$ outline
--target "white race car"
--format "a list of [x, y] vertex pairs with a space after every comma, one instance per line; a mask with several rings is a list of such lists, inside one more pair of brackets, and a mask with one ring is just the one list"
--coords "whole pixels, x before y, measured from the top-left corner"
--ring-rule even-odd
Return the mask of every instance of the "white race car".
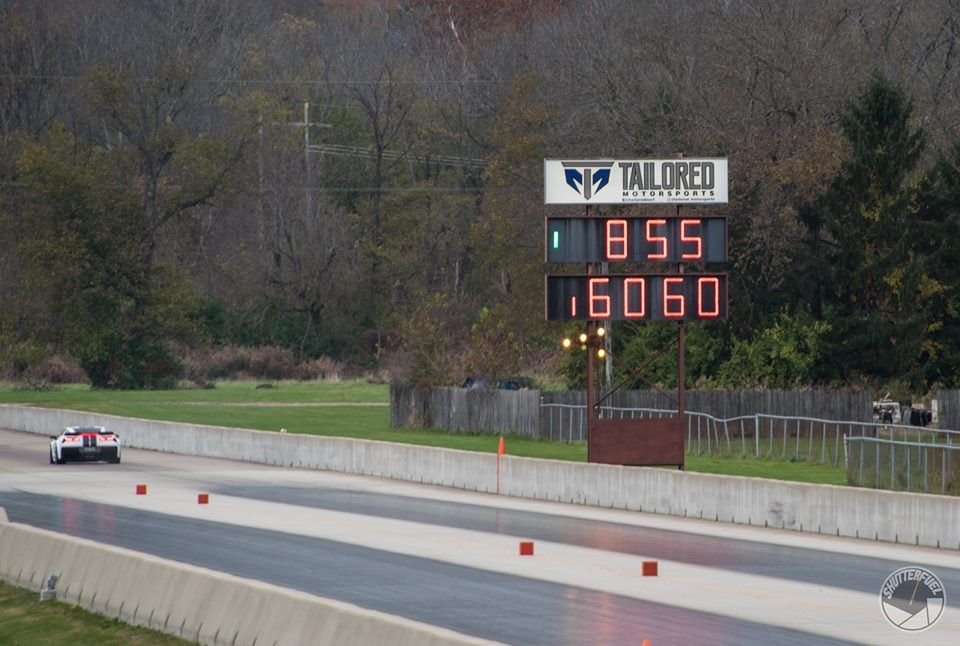
[[112, 463], [120, 463], [121, 453], [121, 445], [119, 436], [97, 425], [96, 427], [68, 427], [58, 436], [50, 436], [50, 464], [62, 464], [68, 461], [106, 461]]

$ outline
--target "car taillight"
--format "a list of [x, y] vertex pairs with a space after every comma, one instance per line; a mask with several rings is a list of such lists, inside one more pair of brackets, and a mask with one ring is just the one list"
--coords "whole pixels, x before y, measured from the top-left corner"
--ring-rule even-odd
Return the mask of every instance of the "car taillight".
[[78, 442], [82, 440], [82, 438], [78, 436], [64, 436], [64, 442]]

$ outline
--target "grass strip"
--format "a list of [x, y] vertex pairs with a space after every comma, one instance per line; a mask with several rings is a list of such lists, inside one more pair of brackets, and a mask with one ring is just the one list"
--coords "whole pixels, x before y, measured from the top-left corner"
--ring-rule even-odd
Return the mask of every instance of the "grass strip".
[[0, 582], [0, 643], [13, 646], [35, 646], [41, 644], [45, 646], [122, 646], [126, 645], [159, 646], [186, 645], [190, 642], [154, 630], [133, 626], [86, 611], [77, 606], [55, 601], [39, 602], [39, 593]]
[[[249, 381], [217, 382], [216, 388], [168, 391], [102, 391], [76, 385], [50, 391], [16, 390], [10, 386], [0, 387], [0, 402], [30, 404], [149, 419], [274, 431], [375, 440], [483, 452], [496, 452], [498, 440], [495, 435], [390, 427], [389, 392], [388, 385], [362, 382], [272, 382], [266, 389], [263, 382]], [[746, 457], [699, 456], [688, 453], [685, 466], [689, 471], [837, 485], [847, 484], [843, 468], [809, 462]], [[571, 444], [507, 436], [507, 452], [517, 456], [586, 462], [586, 444]], [[324, 404], [320, 406], [298, 406], [294, 404]]]

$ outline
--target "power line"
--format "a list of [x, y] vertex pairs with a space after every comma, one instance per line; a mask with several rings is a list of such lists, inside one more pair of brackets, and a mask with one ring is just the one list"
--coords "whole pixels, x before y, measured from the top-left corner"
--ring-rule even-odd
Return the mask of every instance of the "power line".
[[[471, 158], [441, 155], [422, 155], [384, 150], [381, 155], [384, 159], [393, 160], [406, 159], [420, 163], [434, 163], [439, 165], [476, 168], [484, 168], [487, 164], [486, 160], [475, 158]], [[372, 148], [330, 144], [315, 144], [309, 146], [310, 152], [319, 152], [325, 154], [371, 158], [376, 154]]]
[[[478, 79], [463, 79], [444, 81], [406, 80], [306, 80], [227, 79], [193, 79], [189, 82], [208, 84], [261, 85], [289, 86], [294, 85], [328, 85], [351, 86], [388, 85], [413, 85], [428, 86], [435, 85], [439, 86], [452, 85], [492, 85], [509, 83], [509, 80]], [[0, 78], [13, 79], [76, 81], [84, 80], [85, 76], [69, 75], [47, 75], [0, 73]], [[165, 82], [163, 79], [144, 77], [130, 79], [139, 82]]]
[[319, 193], [348, 193], [352, 192], [363, 193], [407, 193], [428, 192], [451, 193], [479, 193], [484, 191], [484, 187], [440, 187], [431, 186], [427, 187], [346, 187], [324, 188], [317, 188], [309, 189]]
[[[450, 187], [428, 186], [390, 187], [355, 186], [349, 187], [309, 187], [285, 186], [278, 189], [269, 189], [271, 193], [282, 192], [300, 192], [308, 190], [317, 193], [410, 193], [425, 192], [448, 193], [479, 193], [484, 191], [484, 187]], [[45, 182], [10, 181], [0, 180], [0, 186], [10, 186], [25, 187], [43, 185]], [[113, 188], [120, 189], [123, 185], [114, 185]]]

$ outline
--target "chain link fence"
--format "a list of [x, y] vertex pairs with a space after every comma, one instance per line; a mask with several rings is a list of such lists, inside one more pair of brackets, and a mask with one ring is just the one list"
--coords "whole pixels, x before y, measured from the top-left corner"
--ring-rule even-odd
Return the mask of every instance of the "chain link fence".
[[942, 431], [941, 436], [930, 442], [903, 441], [872, 437], [844, 437], [846, 460], [845, 464], [848, 482], [854, 485], [881, 489], [960, 496], [960, 434]]
[[[794, 461], [809, 461], [837, 465], [841, 463], [842, 437], [853, 434], [868, 435], [875, 434], [872, 424], [857, 422], [840, 422], [811, 418], [758, 414], [722, 419], [705, 413], [687, 412], [686, 451], [697, 456], [749, 457]], [[541, 409], [542, 437], [555, 441], [584, 442], [586, 435], [586, 406], [566, 404], [543, 403]], [[676, 409], [601, 407], [599, 417], [611, 419], [647, 419], [677, 415]]]
[[[960, 432], [905, 425], [829, 420], [808, 417], [759, 414], [722, 419], [705, 413], [687, 412], [686, 452], [698, 456], [743, 457], [796, 462], [807, 462], [846, 467], [849, 484], [878, 488], [960, 495]], [[542, 437], [556, 441], [583, 442], [586, 436], [586, 407], [582, 405], [543, 403], [541, 407]], [[601, 407], [599, 416], [610, 419], [648, 419], [677, 415], [676, 409]]]

